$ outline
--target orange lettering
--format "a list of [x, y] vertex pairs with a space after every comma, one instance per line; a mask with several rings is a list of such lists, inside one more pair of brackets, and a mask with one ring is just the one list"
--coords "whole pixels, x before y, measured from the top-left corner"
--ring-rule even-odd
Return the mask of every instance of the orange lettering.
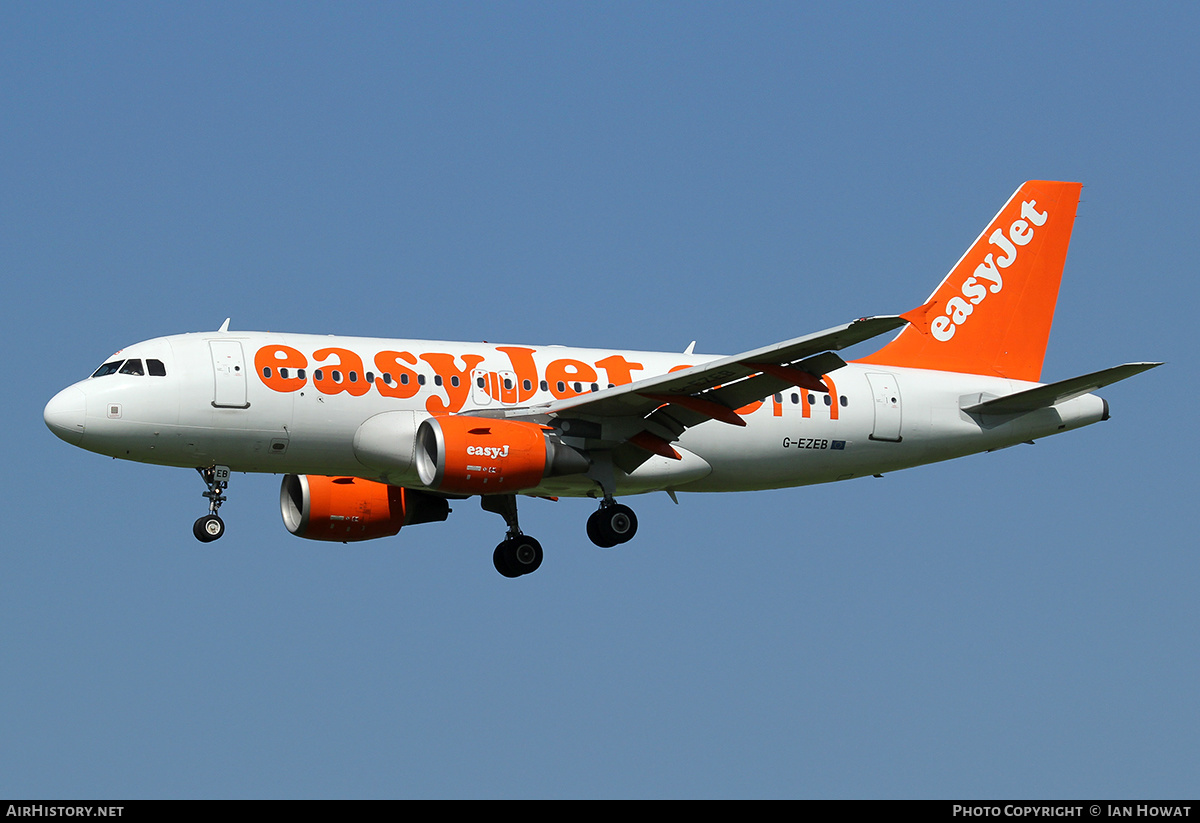
[[596, 366], [605, 370], [607, 374], [607, 382], [614, 385], [620, 385], [632, 383], [632, 370], [640, 370], [644, 368], [643, 364], [628, 361], [621, 355], [617, 354], [596, 362]]
[[357, 397], [365, 394], [370, 390], [370, 386], [366, 381], [361, 358], [355, 353], [347, 349], [337, 348], [325, 348], [313, 352], [313, 360], [322, 361], [334, 356], [339, 359], [335, 364], [323, 365], [313, 371], [313, 386], [323, 394], [332, 395], [345, 392]]
[[829, 389], [829, 393], [826, 398], [830, 404], [830, 414], [831, 420], [837, 420], [839, 416], [839, 402], [836, 387], [833, 380], [826, 374], [822, 379]]
[[432, 414], [445, 414], [458, 412], [464, 406], [470, 390], [470, 372], [485, 359], [481, 355], [463, 355], [462, 360], [465, 365], [461, 370], [455, 366], [455, 356], [444, 353], [420, 354], [421, 359], [429, 363], [441, 379], [442, 387], [447, 395], [447, 402], [436, 396], [430, 397], [426, 402], [426, 410]]
[[593, 368], [584, 362], [570, 359], [553, 360], [547, 367], [546, 377], [551, 393], [557, 398], [561, 399], [576, 396], [584, 392], [578, 391], [572, 386], [572, 382], [589, 383], [596, 382], [597, 374]]
[[[307, 380], [296, 373], [307, 367], [307, 360], [301, 352], [291, 347], [279, 345], [261, 347], [255, 354], [255, 367], [261, 381], [269, 388], [275, 391], [284, 393], [298, 390], [304, 386]], [[286, 376], [281, 373], [281, 369], [289, 371]]]
[[[417, 358], [409, 352], [381, 351], [374, 357], [374, 364], [381, 374], [375, 378], [375, 385], [381, 396], [396, 398], [410, 398], [419, 391], [418, 374], [400, 363], [403, 361], [413, 365], [417, 364]], [[384, 381], [383, 374], [391, 375], [391, 384]]]

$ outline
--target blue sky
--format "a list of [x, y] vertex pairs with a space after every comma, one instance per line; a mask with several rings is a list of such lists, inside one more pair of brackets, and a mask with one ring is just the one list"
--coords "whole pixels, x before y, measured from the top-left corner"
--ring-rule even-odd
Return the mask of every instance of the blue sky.
[[[10, 3], [0, 6], [0, 243], [8, 347], [0, 633], [0, 797], [1192, 797], [1200, 773], [1198, 557], [1194, 532], [1197, 111], [1196, 9], [1190, 4], [788, 4]], [[279, 522], [276, 476], [234, 476], [223, 540], [203, 547], [190, 532], [204, 505], [195, 473], [112, 461], [61, 443], [41, 423], [44, 402], [126, 344], [160, 335], [217, 328], [228, 315], [233, 328], [614, 347], [730, 353], [920, 303], [1019, 184], [1035, 177], [1085, 183], [1045, 368], [1047, 381], [1141, 359], [1169, 365], [1107, 389], [1113, 420], [1029, 446], [832, 486], [735, 495], [632, 498], [642, 526], [634, 543], [604, 552], [585, 539], [588, 501], [526, 502], [521, 524], [548, 549], [538, 574], [507, 582], [490, 565], [503, 524], [468, 500], [444, 524], [414, 527], [387, 541], [336, 547], [294, 539]]]

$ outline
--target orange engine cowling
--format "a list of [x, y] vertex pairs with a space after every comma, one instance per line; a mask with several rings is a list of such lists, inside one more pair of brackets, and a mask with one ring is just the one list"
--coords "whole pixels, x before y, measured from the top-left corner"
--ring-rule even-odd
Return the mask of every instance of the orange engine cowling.
[[285, 526], [294, 535], [309, 539], [345, 542], [358, 541], [394, 535], [405, 525], [445, 520], [450, 509], [445, 498], [423, 492], [352, 477], [338, 477], [285, 475], [281, 484], [280, 503]]
[[423, 420], [417, 432], [415, 461], [421, 482], [432, 489], [459, 494], [492, 494], [513, 493], [537, 487], [545, 477], [585, 472], [590, 464], [587, 458], [574, 449], [559, 442], [552, 432], [535, 423], [466, 416], [439, 416]]

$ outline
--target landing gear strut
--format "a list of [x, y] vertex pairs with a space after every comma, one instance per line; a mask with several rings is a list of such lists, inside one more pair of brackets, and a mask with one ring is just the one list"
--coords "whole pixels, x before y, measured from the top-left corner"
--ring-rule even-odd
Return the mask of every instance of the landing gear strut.
[[230, 471], [227, 466], [215, 466], [207, 468], [197, 468], [207, 487], [207, 491], [202, 496], [209, 500], [209, 513], [195, 521], [193, 528], [194, 536], [203, 543], [211, 542], [221, 537], [225, 531], [224, 523], [217, 513], [221, 505], [227, 499], [223, 493], [228, 486]]
[[481, 496], [481, 505], [485, 510], [501, 515], [505, 520], [507, 527], [507, 536], [496, 548], [493, 555], [494, 567], [502, 575], [511, 579], [533, 572], [540, 566], [543, 559], [543, 550], [538, 541], [522, 533], [518, 524], [516, 500], [515, 495]]
[[609, 548], [630, 541], [637, 531], [638, 522], [635, 513], [627, 506], [615, 502], [614, 497], [616, 491], [614, 466], [611, 452], [602, 451], [595, 454], [586, 474], [602, 489], [603, 497], [599, 509], [588, 518], [586, 529], [589, 539], [599, 547]]
[[586, 527], [588, 536], [594, 544], [603, 548], [610, 548], [629, 541], [636, 533], [638, 524], [637, 517], [631, 508], [606, 497], [599, 509], [588, 518]]

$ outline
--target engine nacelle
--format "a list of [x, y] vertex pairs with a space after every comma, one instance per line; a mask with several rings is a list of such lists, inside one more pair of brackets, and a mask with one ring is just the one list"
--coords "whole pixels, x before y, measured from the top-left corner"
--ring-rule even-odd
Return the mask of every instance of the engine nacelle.
[[514, 493], [536, 487], [547, 477], [585, 472], [590, 464], [587, 458], [576, 450], [561, 443], [551, 431], [535, 423], [468, 416], [437, 416], [422, 421], [417, 433], [415, 460], [420, 481], [431, 489], [460, 494], [491, 494]]
[[359, 541], [394, 535], [405, 525], [446, 520], [450, 509], [445, 498], [419, 491], [352, 477], [338, 477], [285, 475], [281, 484], [280, 503], [285, 526], [294, 535], [309, 539], [343, 542]]

